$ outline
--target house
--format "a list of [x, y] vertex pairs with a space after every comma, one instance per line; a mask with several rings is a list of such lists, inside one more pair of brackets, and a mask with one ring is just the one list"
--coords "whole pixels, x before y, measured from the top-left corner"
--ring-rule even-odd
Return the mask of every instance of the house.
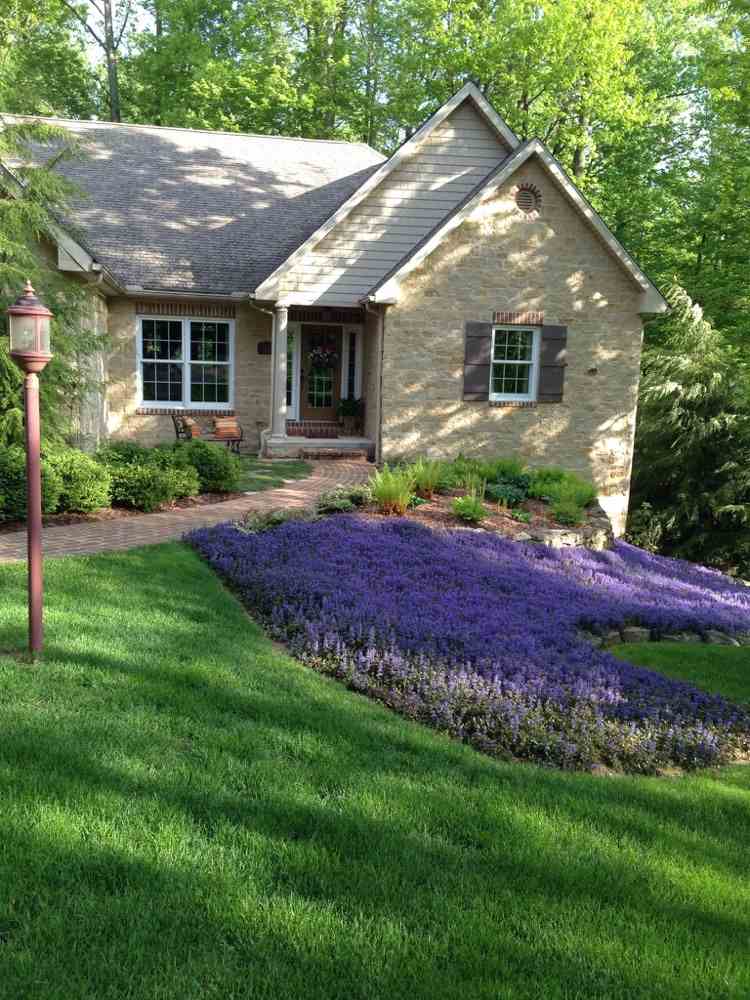
[[[410, 455], [521, 455], [531, 463], [560, 464], [593, 479], [617, 530], [622, 532], [628, 502], [643, 318], [667, 309], [664, 300], [540, 140], [521, 142], [471, 82], [440, 108], [388, 159], [364, 144], [77, 121], [57, 121], [80, 137], [88, 156], [59, 165], [85, 191], [58, 232], [57, 266], [90, 282], [96, 297], [96, 321], [112, 335], [108, 355], [97, 360], [107, 390], [87, 417], [88, 434], [153, 443], [173, 438], [172, 414], [191, 414], [199, 420], [233, 412], [243, 424], [249, 445], [271, 456], [367, 449], [380, 461]], [[340, 402], [361, 399], [360, 430], [345, 436], [339, 422]]]

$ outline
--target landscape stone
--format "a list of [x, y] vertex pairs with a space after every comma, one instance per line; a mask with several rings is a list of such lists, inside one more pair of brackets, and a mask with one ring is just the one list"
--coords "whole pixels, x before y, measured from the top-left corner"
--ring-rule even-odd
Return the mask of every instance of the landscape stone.
[[705, 632], [705, 641], [710, 644], [724, 645], [739, 646], [740, 644], [735, 638], [727, 634], [717, 630], [712, 630], [710, 629]]
[[622, 635], [623, 641], [627, 643], [638, 643], [651, 641], [651, 633], [649, 629], [643, 627], [630, 625], [623, 628]]

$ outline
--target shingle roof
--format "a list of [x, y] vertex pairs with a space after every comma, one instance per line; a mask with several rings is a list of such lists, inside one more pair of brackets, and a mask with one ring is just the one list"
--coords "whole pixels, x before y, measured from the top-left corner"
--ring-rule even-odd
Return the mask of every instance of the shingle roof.
[[77, 134], [87, 155], [61, 163], [58, 168], [87, 194], [75, 202], [65, 221], [72, 225], [90, 250], [121, 284], [155, 290], [217, 293], [250, 292], [333, 213], [383, 161], [383, 156], [365, 144], [44, 118]]

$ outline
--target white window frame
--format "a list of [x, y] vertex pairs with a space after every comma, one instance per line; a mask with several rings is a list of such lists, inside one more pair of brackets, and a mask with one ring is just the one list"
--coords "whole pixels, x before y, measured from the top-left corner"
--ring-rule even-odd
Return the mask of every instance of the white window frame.
[[[136, 359], [138, 404], [141, 408], [171, 410], [234, 410], [235, 360], [235, 321], [231, 319], [195, 316], [191, 317], [153, 315], [138, 316], [136, 343]], [[225, 402], [190, 402], [191, 385], [190, 378], [190, 365], [202, 363], [190, 361], [190, 323], [225, 323], [229, 329], [229, 361], [217, 364], [226, 364], [229, 369], [229, 400]], [[182, 360], [169, 363], [182, 365], [183, 384], [182, 401], [153, 400], [145, 400], [143, 394], [143, 378], [142, 365], [155, 359], [143, 357], [143, 321], [163, 321], [181, 324], [182, 340]]]
[[363, 328], [361, 324], [343, 325], [342, 344], [341, 373], [341, 388], [340, 399], [349, 399], [349, 382], [348, 378], [350, 346], [349, 342], [350, 334], [356, 334], [355, 347], [354, 398], [360, 399], [362, 394], [362, 362], [363, 340]]
[[[538, 390], [541, 335], [541, 327], [523, 326], [512, 324], [498, 324], [493, 327], [491, 340], [489, 382], [489, 400], [495, 402], [527, 402], [536, 400]], [[529, 332], [533, 334], [532, 345], [532, 357], [531, 362], [521, 361], [494, 361], [495, 336], [497, 332]], [[525, 394], [513, 393], [494, 393], [492, 389], [494, 364], [505, 364], [530, 366], [529, 392]]]

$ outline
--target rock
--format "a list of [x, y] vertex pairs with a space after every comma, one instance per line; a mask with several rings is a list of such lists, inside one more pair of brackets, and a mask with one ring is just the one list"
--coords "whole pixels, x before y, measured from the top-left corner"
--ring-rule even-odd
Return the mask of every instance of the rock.
[[603, 764], [599, 763], [592, 763], [589, 768], [589, 773], [594, 776], [603, 777], [610, 777], [617, 776], [617, 772]]
[[750, 646], [750, 632], [743, 632], [741, 633], [737, 633], [734, 637], [738, 642], [742, 646]]
[[579, 629], [578, 634], [579, 638], [589, 643], [593, 646], [597, 648], [601, 647], [603, 643], [603, 640], [601, 636], [584, 629]]
[[727, 634], [717, 630], [712, 630], [710, 629], [705, 632], [705, 641], [710, 644], [724, 645], [739, 646], [740, 644], [735, 638]]
[[651, 638], [651, 634], [650, 629], [638, 626], [630, 625], [624, 627], [622, 631], [622, 638], [625, 643], [638, 643], [649, 642]]
[[513, 536], [513, 540], [520, 542], [532, 541], [532, 536], [527, 532], [523, 531]]
[[602, 642], [602, 646], [609, 646], [617, 644], [622, 641], [622, 636], [619, 630], [609, 630], [604, 636]]
[[667, 642], [698, 643], [702, 641], [701, 636], [696, 633], [690, 632], [678, 632], [676, 633], [662, 634], [661, 640]]

